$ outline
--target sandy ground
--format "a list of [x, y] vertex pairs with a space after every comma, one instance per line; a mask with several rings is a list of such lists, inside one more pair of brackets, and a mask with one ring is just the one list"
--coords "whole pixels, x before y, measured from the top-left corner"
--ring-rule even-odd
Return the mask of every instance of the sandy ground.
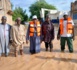
[[[41, 48], [41, 52], [37, 54], [33, 55], [32, 56], [29, 52], [29, 47], [27, 44], [26, 47], [24, 49], [24, 55], [23, 56], [19, 55], [18, 57], [14, 57], [14, 54], [12, 54], [7, 57], [1, 57], [0, 60], [0, 70], [77, 70], [77, 42], [75, 39], [74, 44], [74, 53], [69, 53], [67, 46], [66, 45], [66, 49], [64, 53], [60, 52], [60, 42], [55, 39], [53, 42], [54, 45], [53, 52], [48, 52], [50, 51], [46, 52], [44, 47], [44, 43], [42, 43]], [[77, 37], [76, 38], [77, 40]]]

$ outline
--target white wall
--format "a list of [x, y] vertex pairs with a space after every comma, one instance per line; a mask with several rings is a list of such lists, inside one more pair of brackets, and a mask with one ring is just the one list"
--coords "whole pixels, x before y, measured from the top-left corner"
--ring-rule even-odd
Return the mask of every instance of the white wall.
[[59, 14], [50, 14], [51, 19], [57, 19], [58, 16], [59, 18]]

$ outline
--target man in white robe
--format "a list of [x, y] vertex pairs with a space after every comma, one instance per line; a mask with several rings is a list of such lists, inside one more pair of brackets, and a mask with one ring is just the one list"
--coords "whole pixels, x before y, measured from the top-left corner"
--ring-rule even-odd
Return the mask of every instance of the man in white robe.
[[0, 25], [0, 56], [3, 54], [5, 54], [5, 56], [8, 56], [10, 49], [9, 51], [9, 47], [10, 35], [10, 30], [11, 26], [10, 25], [6, 23], [7, 19], [6, 16], [2, 16], [1, 22], [2, 21]]

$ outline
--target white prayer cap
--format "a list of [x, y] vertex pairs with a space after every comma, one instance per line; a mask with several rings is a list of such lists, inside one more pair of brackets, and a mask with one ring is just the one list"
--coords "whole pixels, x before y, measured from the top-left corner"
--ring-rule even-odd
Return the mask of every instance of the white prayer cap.
[[64, 12], [64, 15], [68, 15], [68, 13], [66, 12]]
[[37, 19], [37, 16], [35, 15], [31, 18], [33, 19]]
[[21, 20], [20, 16], [19, 18], [18, 16], [17, 20]]

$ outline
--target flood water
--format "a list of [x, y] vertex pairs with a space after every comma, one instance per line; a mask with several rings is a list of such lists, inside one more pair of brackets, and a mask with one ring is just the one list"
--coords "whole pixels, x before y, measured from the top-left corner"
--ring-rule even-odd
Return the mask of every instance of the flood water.
[[48, 52], [50, 51], [46, 52], [45, 50], [44, 43], [41, 44], [41, 52], [37, 54], [31, 55], [29, 52], [29, 45], [26, 45], [24, 48], [24, 55], [23, 56], [19, 55], [17, 56], [19, 57], [14, 57], [13, 49], [12, 51], [11, 49], [11, 53], [8, 57], [4, 57], [4, 56], [0, 58], [0, 70], [77, 70], [77, 40], [76, 42], [77, 36], [74, 42], [73, 41], [74, 49], [74, 53], [69, 53], [67, 45], [66, 44], [66, 49], [64, 53], [60, 52], [60, 42], [55, 39], [53, 42], [54, 47], [52, 52]]

